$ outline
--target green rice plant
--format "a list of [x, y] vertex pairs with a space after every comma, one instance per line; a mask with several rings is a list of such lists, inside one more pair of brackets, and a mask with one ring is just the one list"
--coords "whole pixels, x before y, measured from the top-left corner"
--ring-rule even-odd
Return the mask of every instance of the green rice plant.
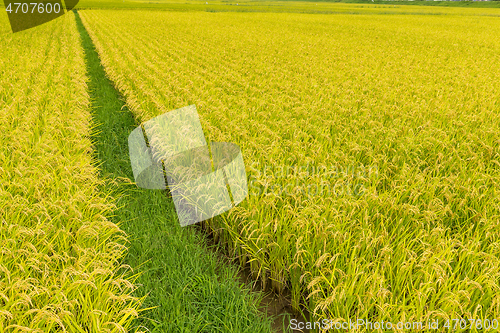
[[125, 250], [126, 235], [117, 225], [107, 220], [105, 216], [111, 213], [114, 206], [107, 194], [99, 189], [101, 185], [93, 157], [90, 135], [92, 129], [83, 52], [73, 15], [65, 15], [59, 19], [26, 31], [12, 34], [4, 16], [0, 16], [0, 52], [2, 60], [0, 64], [0, 177], [0, 332], [123, 332], [129, 330], [132, 319], [138, 315], [142, 299], [132, 297], [135, 275], [120, 273], [122, 267], [120, 262]]
[[[137, 118], [144, 122], [162, 113], [195, 103], [208, 141], [233, 142], [242, 147], [249, 184], [249, 196], [237, 209], [207, 222], [210, 229], [252, 268], [256, 278], [280, 291], [286, 286], [291, 292], [294, 309], [306, 308], [314, 319], [390, 321], [419, 321], [440, 320], [442, 331], [444, 322], [453, 319], [494, 319], [500, 317], [500, 204], [499, 200], [500, 52], [498, 17], [483, 15], [469, 9], [438, 9], [448, 15], [417, 15], [409, 9], [397, 15], [330, 15], [263, 13], [225, 13], [133, 11], [82, 11], [83, 22], [95, 44], [108, 76], [113, 80]], [[370, 331], [364, 326], [357, 331]]]

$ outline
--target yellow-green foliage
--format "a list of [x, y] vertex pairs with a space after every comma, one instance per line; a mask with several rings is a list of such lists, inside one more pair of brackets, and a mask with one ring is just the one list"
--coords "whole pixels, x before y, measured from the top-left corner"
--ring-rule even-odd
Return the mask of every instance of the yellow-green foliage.
[[135, 286], [124, 276], [118, 273], [119, 263], [125, 249], [123, 232], [104, 217], [114, 208], [105, 194], [98, 190], [100, 182], [92, 157], [90, 134], [91, 128], [90, 102], [86, 84], [86, 69], [79, 35], [77, 31], [73, 14], [68, 14], [52, 22], [20, 33], [12, 34], [3, 15], [1, 16], [0, 53], [0, 171], [0, 332], [121, 332], [128, 327], [139, 306], [138, 300], [129, 295]]
[[[209, 222], [216, 233], [262, 278], [280, 291], [286, 284], [291, 290], [295, 307], [304, 302], [317, 317], [337, 320], [410, 321], [445, 320], [455, 318], [491, 319], [500, 317], [500, 38], [500, 18], [475, 15], [470, 11], [455, 8], [447, 15], [317, 15], [257, 13], [186, 13], [110, 11], [84, 11], [81, 17], [95, 43], [106, 70], [141, 121], [179, 107], [196, 103], [204, 129], [210, 140], [234, 142], [242, 147], [251, 190], [248, 199], [226, 216]], [[365, 195], [306, 195], [299, 187], [323, 182], [364, 185]], [[280, 167], [309, 165], [324, 167], [320, 173], [301, 170], [282, 176]], [[275, 170], [262, 174], [266, 166], [275, 166]], [[269, 185], [266, 193], [254, 193]], [[280, 190], [291, 183], [286, 192]]]

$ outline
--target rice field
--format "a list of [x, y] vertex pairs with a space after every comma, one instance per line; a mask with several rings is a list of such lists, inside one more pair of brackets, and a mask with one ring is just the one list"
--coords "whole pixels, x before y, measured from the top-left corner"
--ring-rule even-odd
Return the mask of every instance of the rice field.
[[83, 51], [73, 14], [28, 31], [12, 34], [5, 15], [0, 16], [0, 83], [0, 205], [0, 332], [116, 332], [129, 330], [132, 319], [140, 313], [141, 300], [131, 295], [135, 288], [133, 275], [125, 273], [120, 261], [126, 249], [124, 233], [106, 218], [115, 208], [98, 176], [98, 170], [93, 157], [90, 136], [93, 130]]
[[[488, 9], [489, 16], [455, 7], [448, 15], [320, 15], [272, 13], [230, 13], [90, 10], [79, 12], [107, 73], [138, 120], [144, 122], [165, 112], [195, 103], [208, 141], [233, 142], [241, 146], [247, 170], [250, 194], [245, 202], [227, 214], [206, 223], [218, 239], [265, 284], [280, 292], [289, 288], [295, 310], [308, 309], [316, 320], [329, 319], [339, 322], [360, 319], [391, 322], [440, 320], [441, 332], [447, 320], [460, 319], [491, 320], [500, 318], [500, 141], [498, 135], [500, 128], [500, 25], [497, 9]], [[364, 326], [352, 331], [371, 331]]]
[[[202, 224], [262, 286], [290, 296], [293, 310], [311, 314], [311, 320], [340, 324], [351, 321], [439, 323], [439, 332], [478, 332], [500, 321], [500, 40], [500, 9], [483, 7], [465, 8], [301, 2], [130, 2], [110, 0], [100, 4], [83, 0], [81, 8], [122, 6], [130, 10], [81, 10], [32, 29], [12, 35], [5, 15], [0, 15], [0, 188], [0, 332], [194, 332], [264, 332], [277, 330], [272, 317], [262, 315], [257, 295], [237, 284], [235, 270], [206, 251], [206, 240], [192, 227], [180, 228], [172, 203], [163, 193], [137, 189], [131, 180], [126, 143], [127, 133], [140, 123], [174, 109], [195, 104], [208, 142], [234, 142], [242, 148], [250, 194], [237, 208]], [[348, 329], [353, 332], [382, 331], [365, 325]], [[392, 331], [426, 331], [421, 329], [396, 328]], [[151, 309], [149, 318], [140, 315]]]

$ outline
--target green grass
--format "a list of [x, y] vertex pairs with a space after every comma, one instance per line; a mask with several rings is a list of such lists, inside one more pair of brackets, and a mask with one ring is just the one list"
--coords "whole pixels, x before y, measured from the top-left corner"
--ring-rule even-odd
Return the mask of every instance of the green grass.
[[125, 259], [125, 263], [141, 272], [136, 282], [142, 287], [136, 290], [136, 297], [147, 296], [143, 305], [150, 309], [137, 321], [136, 325], [146, 327], [153, 332], [271, 332], [272, 318], [263, 316], [258, 310], [260, 299], [260, 295], [250, 292], [248, 286], [238, 285], [235, 267], [223, 265], [213, 252], [207, 250], [207, 242], [203, 235], [196, 231], [194, 226], [182, 228], [179, 224], [172, 200], [167, 197], [164, 191], [140, 189], [129, 181], [133, 178], [129, 160], [127, 140], [131, 131], [138, 125], [111, 83], [106, 76], [94, 47], [77, 14], [76, 14], [78, 26], [86, 56], [87, 66], [90, 78], [89, 87], [94, 118], [98, 130], [93, 137], [97, 158], [100, 162], [101, 176], [107, 181], [107, 188], [112, 190], [118, 208], [109, 219], [117, 224], [129, 235], [128, 254]]

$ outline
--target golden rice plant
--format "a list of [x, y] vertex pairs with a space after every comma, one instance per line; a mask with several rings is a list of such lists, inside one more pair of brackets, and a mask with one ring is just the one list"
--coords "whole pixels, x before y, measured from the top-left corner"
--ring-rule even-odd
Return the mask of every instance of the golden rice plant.
[[0, 17], [0, 52], [2, 60], [0, 64], [0, 191], [0, 332], [123, 332], [129, 330], [131, 321], [138, 313], [141, 300], [130, 296], [134, 289], [133, 276], [125, 276], [119, 272], [121, 259], [125, 250], [125, 235], [117, 226], [106, 219], [114, 207], [101, 185], [93, 157], [90, 137], [92, 125], [84, 55], [73, 14], [69, 14], [36, 28], [14, 34], [8, 29], [6, 17]]

